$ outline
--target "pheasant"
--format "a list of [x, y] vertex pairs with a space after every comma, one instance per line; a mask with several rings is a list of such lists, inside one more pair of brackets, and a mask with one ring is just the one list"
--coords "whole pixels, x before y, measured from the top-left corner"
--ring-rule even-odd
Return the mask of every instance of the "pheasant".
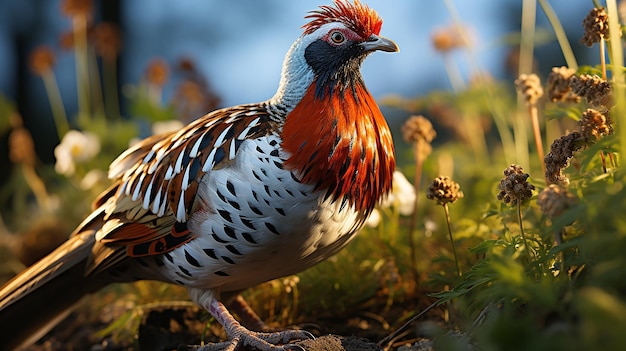
[[173, 133], [149, 137], [122, 153], [110, 166], [109, 175], [114, 184], [94, 201], [94, 210], [57, 249], [6, 284], [0, 291], [0, 343], [10, 350], [34, 342], [62, 318], [79, 299], [111, 283], [141, 280], [158, 280], [187, 287], [192, 300], [205, 309], [224, 327], [229, 340], [218, 346], [231, 350], [243, 346], [266, 350], [285, 350], [292, 341], [311, 337], [306, 331], [294, 330], [266, 333], [251, 331], [240, 324], [225, 307], [220, 297], [220, 293], [240, 291], [263, 282], [302, 271], [338, 252], [355, 236], [379, 201], [390, 191], [395, 164], [392, 136], [385, 119], [363, 81], [359, 68], [367, 55], [375, 51], [395, 52], [399, 50], [394, 42], [379, 35], [383, 21], [375, 11], [358, 1], [334, 0], [334, 4], [321, 6], [307, 15], [302, 35], [293, 43], [284, 60], [279, 87], [274, 97], [261, 103], [240, 105], [213, 111]]

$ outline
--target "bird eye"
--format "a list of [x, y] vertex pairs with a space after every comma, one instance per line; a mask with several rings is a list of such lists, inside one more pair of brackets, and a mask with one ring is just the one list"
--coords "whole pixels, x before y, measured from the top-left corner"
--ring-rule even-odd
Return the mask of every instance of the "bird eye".
[[345, 37], [343, 33], [337, 31], [332, 33], [331, 32], [330, 38], [334, 44], [340, 44], [344, 42], [345, 41]]

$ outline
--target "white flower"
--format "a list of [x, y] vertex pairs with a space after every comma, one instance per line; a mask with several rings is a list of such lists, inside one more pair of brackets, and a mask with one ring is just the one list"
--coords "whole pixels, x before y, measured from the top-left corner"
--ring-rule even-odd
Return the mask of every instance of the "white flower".
[[395, 171], [393, 175], [393, 187], [391, 192], [381, 205], [381, 207], [396, 207], [401, 215], [409, 215], [413, 213], [416, 196], [414, 187], [400, 171]]
[[[412, 214], [414, 210], [416, 196], [414, 187], [400, 171], [395, 171], [393, 175], [393, 187], [391, 193], [380, 203], [379, 208], [387, 208], [391, 207], [396, 208], [401, 215], [407, 216]], [[382, 219], [382, 215], [378, 209], [374, 209], [364, 224], [368, 227], [374, 228], [379, 225]]]
[[60, 144], [55, 148], [54, 152], [56, 159], [55, 170], [59, 173], [68, 176], [73, 175], [75, 172], [76, 164], [83, 163], [92, 159], [100, 152], [100, 143], [98, 138], [95, 134], [88, 132], [82, 132], [74, 130], [69, 130], [64, 136]]
[[367, 219], [365, 223], [366, 226], [371, 228], [375, 228], [380, 224], [381, 220], [381, 215], [379, 210], [375, 208]]
[[102, 182], [106, 180], [107, 176], [103, 170], [97, 169], [93, 169], [88, 171], [82, 179], [80, 183], [80, 187], [84, 190], [88, 190], [94, 188], [97, 184]]
[[165, 121], [162, 121], [153, 123], [152, 127], [152, 131], [153, 135], [156, 135], [171, 132], [177, 131], [183, 128], [185, 126], [184, 125], [181, 121], [177, 120], [169, 120]]

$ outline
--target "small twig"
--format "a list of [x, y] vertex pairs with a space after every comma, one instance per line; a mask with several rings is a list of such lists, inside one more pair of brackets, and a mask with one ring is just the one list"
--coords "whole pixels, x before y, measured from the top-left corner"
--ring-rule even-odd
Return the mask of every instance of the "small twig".
[[386, 350], [391, 343], [401, 334], [408, 330], [411, 325], [421, 318], [428, 312], [433, 308], [439, 304], [438, 300], [427, 307], [418, 314], [410, 319], [404, 324], [386, 337], [381, 340], [377, 343], [378, 346]]

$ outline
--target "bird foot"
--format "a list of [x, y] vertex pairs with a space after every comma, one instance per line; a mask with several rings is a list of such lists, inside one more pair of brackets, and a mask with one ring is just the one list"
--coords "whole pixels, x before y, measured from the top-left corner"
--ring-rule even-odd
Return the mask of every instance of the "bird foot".
[[211, 291], [207, 290], [190, 289], [190, 294], [193, 300], [201, 306], [205, 307], [209, 312], [223, 327], [230, 341], [201, 346], [189, 349], [196, 351], [215, 351], [219, 350], [230, 351], [234, 351], [240, 348], [255, 349], [262, 351], [285, 351], [289, 350], [304, 351], [301, 346], [289, 343], [295, 340], [315, 339], [312, 334], [303, 330], [289, 330], [273, 332], [255, 332], [246, 328], [236, 321], [223, 304], [216, 299]]
[[262, 351], [305, 351], [304, 348], [296, 344], [292, 344], [289, 342], [296, 340], [314, 339], [314, 336], [308, 332], [299, 330], [288, 330], [277, 332], [264, 333], [258, 332], [253, 332], [240, 326], [237, 331], [233, 331], [235, 335], [231, 335], [229, 341], [204, 345], [195, 347], [189, 350], [200, 351], [233, 351], [244, 348], [247, 349], [254, 349]]

